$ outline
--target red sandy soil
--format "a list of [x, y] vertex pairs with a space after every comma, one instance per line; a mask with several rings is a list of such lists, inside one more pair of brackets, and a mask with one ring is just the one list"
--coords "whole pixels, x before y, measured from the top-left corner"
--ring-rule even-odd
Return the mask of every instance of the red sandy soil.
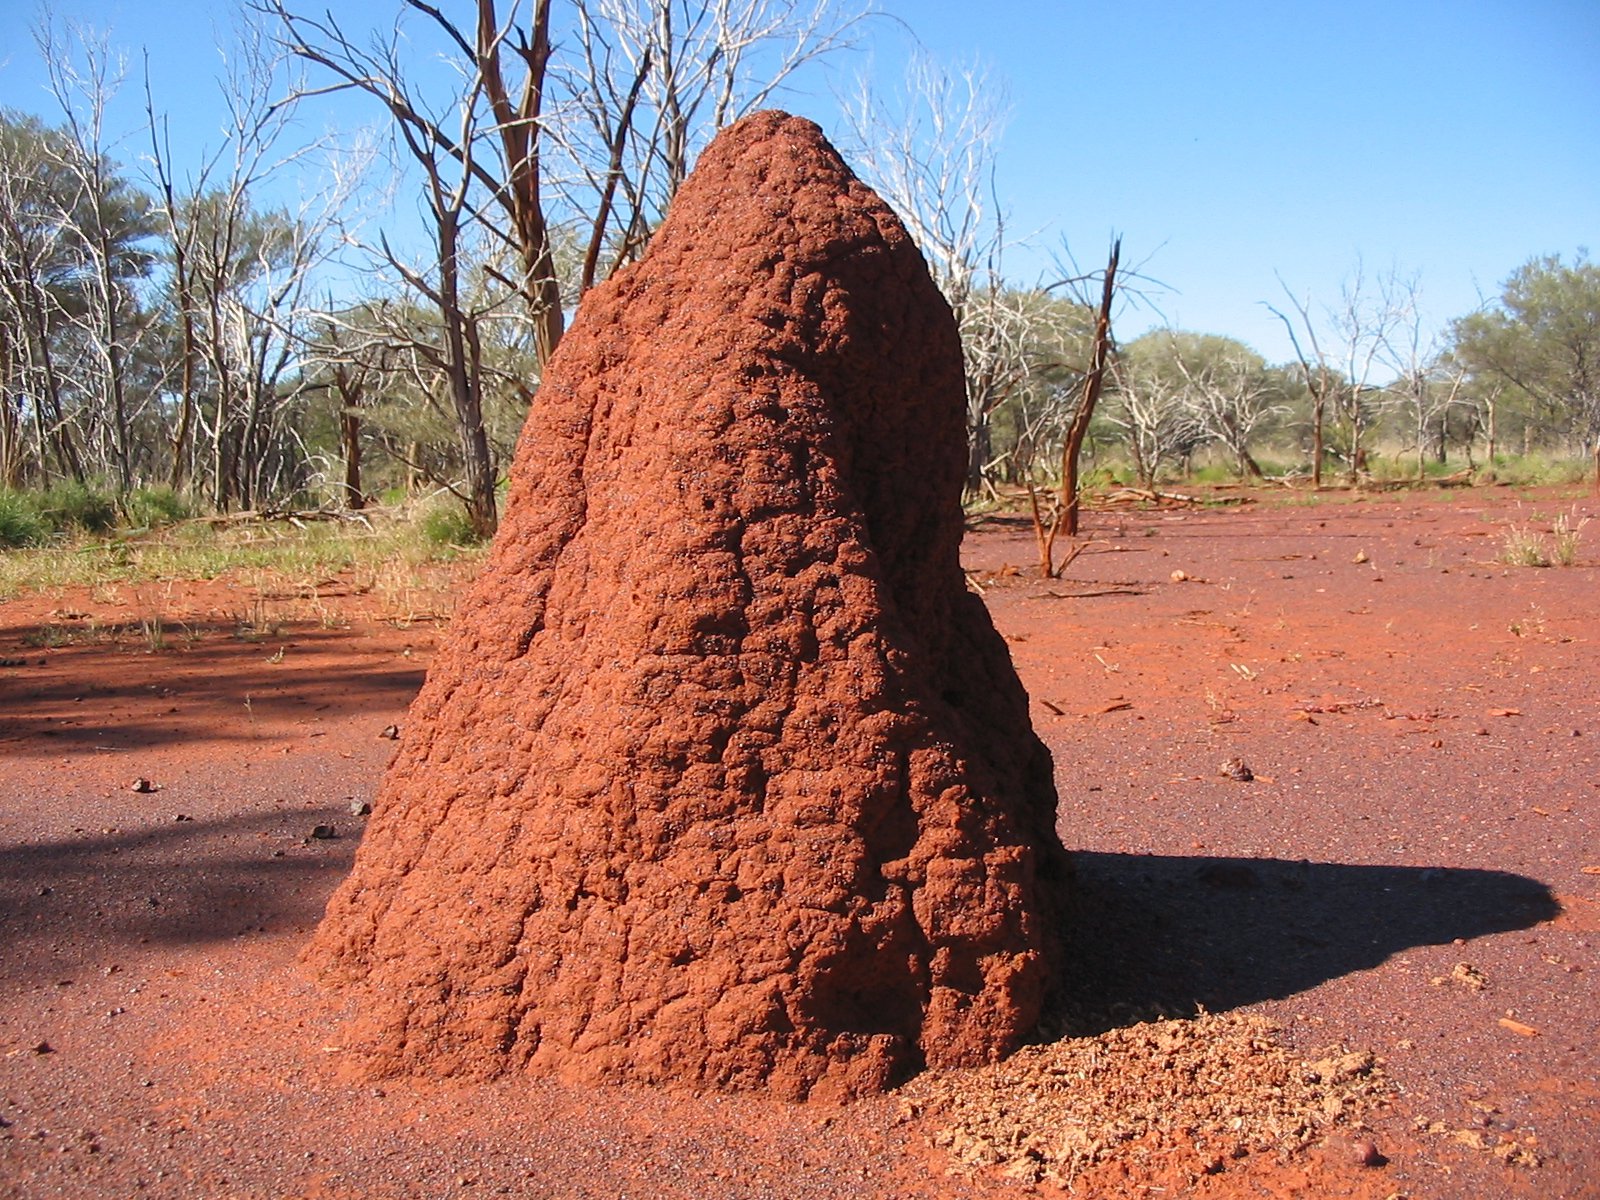
[[[1156, 1013], [1260, 1013], [1280, 1025], [1283, 1048], [1311, 1062], [1332, 1047], [1373, 1051], [1389, 1092], [1357, 1121], [1288, 1156], [1257, 1150], [1216, 1162], [1169, 1136], [1156, 1153], [1134, 1140], [1074, 1180], [1075, 1196], [1583, 1197], [1600, 1195], [1600, 659], [1600, 521], [1580, 535], [1578, 565], [1538, 570], [1498, 562], [1507, 529], [1600, 513], [1593, 498], [1493, 490], [1269, 498], [1236, 507], [1090, 513], [1085, 532], [1093, 542], [1058, 581], [1034, 579], [1032, 531], [1010, 517], [975, 521], [964, 557], [1009, 644], [1056, 764], [1064, 842], [1077, 852], [1081, 897], [1071, 938], [1079, 976], [1057, 1028], [1119, 1046], [1133, 1022]], [[340, 1008], [304, 977], [296, 957], [350, 860], [370, 801], [438, 638], [435, 621], [398, 621], [390, 603], [333, 579], [271, 597], [224, 580], [26, 594], [0, 606], [0, 1196], [383, 1197], [560, 1196], [999, 1197], [1067, 1195], [1057, 1183], [956, 1163], [952, 1110], [889, 1097], [837, 1107], [635, 1088], [572, 1089], [532, 1078], [486, 1084], [364, 1082], [341, 1070]], [[993, 1072], [917, 1080], [918, 1089], [996, 1094], [995, 1112], [1040, 1112], [1024, 1064], [998, 1092]], [[1103, 1105], [1149, 1111], [1159, 1074], [1134, 1060], [1099, 1086]], [[1029, 1056], [1098, 1045], [1066, 1040]], [[1367, 1140], [1387, 1163], [1361, 1165]], [[1220, 771], [1244, 762], [1249, 783]]]

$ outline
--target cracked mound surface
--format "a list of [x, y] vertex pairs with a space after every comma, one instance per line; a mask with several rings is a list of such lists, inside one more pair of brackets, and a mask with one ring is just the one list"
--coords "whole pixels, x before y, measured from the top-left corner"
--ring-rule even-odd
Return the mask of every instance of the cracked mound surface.
[[725, 131], [705, 153], [643, 261], [589, 296], [548, 372], [520, 442], [502, 531], [415, 704], [352, 874], [335, 894], [306, 958], [326, 979], [354, 986], [359, 1014], [349, 1035], [373, 1071], [486, 1076], [521, 1068], [576, 1081], [629, 1080], [837, 1097], [880, 1090], [922, 1065], [976, 1065], [1012, 1051], [1035, 1022], [1056, 964], [1051, 929], [1068, 868], [1056, 834], [1051, 758], [1030, 727], [1025, 696], [1001, 639], [960, 572], [963, 376], [955, 323], [899, 219], [850, 172], [813, 123], [762, 112]]

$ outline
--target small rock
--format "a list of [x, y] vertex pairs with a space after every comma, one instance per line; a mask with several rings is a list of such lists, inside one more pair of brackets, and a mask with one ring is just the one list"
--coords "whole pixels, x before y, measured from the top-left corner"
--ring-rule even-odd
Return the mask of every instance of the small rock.
[[182, 813], [174, 815], [174, 823], [191, 822], [195, 821], [193, 817]]
[[1356, 1138], [1350, 1146], [1356, 1163], [1361, 1166], [1375, 1168], [1384, 1166], [1388, 1161], [1372, 1140], [1367, 1138]]
[[159, 790], [159, 785], [145, 777], [137, 777], [129, 784], [129, 790], [143, 794], [153, 793]]
[[1175, 583], [1188, 581], [1190, 577], [1186, 572], [1180, 569], [1176, 569], [1171, 572], [1170, 578]]
[[1219, 774], [1236, 781], [1249, 782], [1255, 778], [1253, 771], [1243, 759], [1236, 756], [1225, 760], [1219, 767]]
[[55, 1052], [53, 1047], [47, 1041], [41, 1040], [32, 1047], [32, 1052], [38, 1055], [50, 1054]]
[[359, 816], [369, 815], [372, 812], [370, 803], [363, 800], [352, 800], [349, 806], [349, 810], [352, 815]]
[[1351, 561], [1356, 564], [1364, 564], [1369, 561], [1369, 557], [1365, 551], [1362, 550], [1358, 552]]
[[315, 840], [328, 840], [335, 839], [338, 835], [335, 827], [328, 824], [318, 824], [311, 829], [310, 837]]
[[394, 724], [388, 724], [378, 735], [379, 738], [389, 740], [397, 740], [400, 735], [400, 729], [398, 725]]

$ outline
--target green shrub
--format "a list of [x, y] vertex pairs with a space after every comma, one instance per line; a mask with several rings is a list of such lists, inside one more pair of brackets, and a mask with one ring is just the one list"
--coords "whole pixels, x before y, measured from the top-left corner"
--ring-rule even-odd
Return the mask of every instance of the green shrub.
[[458, 502], [446, 499], [434, 503], [424, 511], [420, 523], [424, 538], [430, 543], [437, 546], [472, 546], [483, 540], [475, 533], [465, 508]]
[[0, 547], [13, 548], [40, 544], [46, 540], [49, 530], [32, 497], [16, 492], [0, 490]]
[[1528, 455], [1516, 456], [1496, 455], [1491, 467], [1496, 481], [1514, 486], [1560, 486], [1580, 484], [1586, 480], [1590, 466], [1589, 459], [1552, 457], [1543, 453], [1536, 452]]
[[166, 486], [157, 486], [135, 490], [126, 497], [123, 504], [126, 519], [130, 527], [138, 529], [152, 529], [171, 524], [193, 515], [192, 507], [171, 488]]
[[1213, 462], [1195, 468], [1187, 478], [1186, 482], [1199, 485], [1215, 485], [1238, 482], [1240, 478], [1239, 473], [1232, 466], [1219, 462]]
[[78, 530], [94, 533], [103, 533], [115, 528], [117, 517], [115, 502], [108, 496], [77, 481], [61, 481], [51, 485], [39, 498], [40, 514], [55, 532]]

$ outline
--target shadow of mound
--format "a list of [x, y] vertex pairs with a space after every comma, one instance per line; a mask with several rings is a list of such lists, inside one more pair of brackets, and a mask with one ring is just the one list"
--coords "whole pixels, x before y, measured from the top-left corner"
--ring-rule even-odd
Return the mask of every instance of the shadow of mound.
[[1068, 980], [1060, 999], [1059, 1023], [1071, 1034], [1093, 1034], [1158, 1015], [1191, 1015], [1199, 1009], [1222, 1011], [1264, 1000], [1284, 998], [1349, 973], [1378, 966], [1397, 951], [1527, 928], [1552, 919], [1562, 911], [1545, 885], [1520, 875], [1488, 870], [1350, 865], [1267, 859], [1157, 856], [1074, 852], [1077, 876], [1073, 923], [1066, 945]]
[[[231, 940], [287, 928], [306, 930], [320, 919], [329, 894], [349, 870], [362, 830], [346, 808], [324, 806], [238, 814], [213, 820], [190, 820], [106, 834], [0, 845], [0, 987], [75, 974], [89, 964], [115, 961], [129, 947], [143, 944], [182, 945]], [[305, 836], [316, 826], [331, 826], [335, 835], [325, 840]]]

